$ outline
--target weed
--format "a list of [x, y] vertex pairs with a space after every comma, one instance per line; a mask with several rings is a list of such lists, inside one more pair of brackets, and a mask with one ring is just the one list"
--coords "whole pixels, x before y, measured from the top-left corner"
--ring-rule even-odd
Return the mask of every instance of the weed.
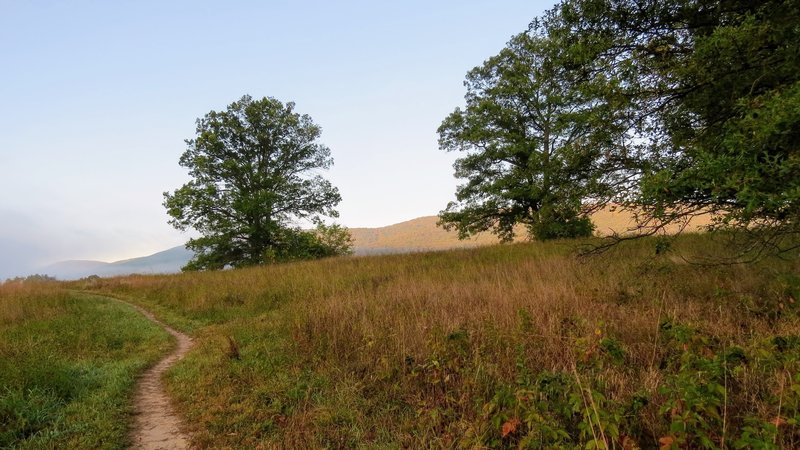
[[234, 337], [230, 336], [226, 336], [228, 344], [227, 355], [229, 359], [240, 360], [241, 356], [238, 344]]

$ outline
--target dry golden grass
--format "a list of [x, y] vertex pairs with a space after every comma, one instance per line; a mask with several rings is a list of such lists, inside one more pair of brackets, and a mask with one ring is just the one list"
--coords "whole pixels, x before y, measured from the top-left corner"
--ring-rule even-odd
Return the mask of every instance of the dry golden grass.
[[[130, 277], [97, 281], [81, 286], [136, 300], [174, 324], [196, 334], [197, 348], [170, 376], [170, 385], [194, 427], [200, 447], [272, 448], [348, 447], [468, 447], [567, 446], [606, 442], [610, 448], [633, 442], [647, 449], [658, 445], [659, 438], [670, 438], [681, 447], [701, 448], [704, 439], [715, 445], [749, 444], [742, 430], [749, 425], [762, 440], [790, 449], [800, 442], [796, 424], [769, 430], [769, 420], [794, 418], [800, 401], [800, 321], [794, 307], [800, 288], [797, 261], [769, 261], [749, 266], [697, 267], [673, 256], [654, 256], [652, 240], [624, 245], [610, 253], [587, 259], [574, 258], [574, 241], [497, 246], [437, 253], [335, 259], [222, 272]], [[677, 252], [724, 253], [724, 242], [714, 242], [711, 235], [687, 235], [676, 243]], [[229, 358], [230, 338], [237, 342], [238, 358]], [[566, 434], [548, 437], [548, 426]]]
[[58, 283], [50, 282], [32, 282], [10, 281], [0, 284], [0, 326], [18, 323], [27, 320], [42, 320], [64, 312], [65, 308], [63, 301], [68, 297], [68, 293]]

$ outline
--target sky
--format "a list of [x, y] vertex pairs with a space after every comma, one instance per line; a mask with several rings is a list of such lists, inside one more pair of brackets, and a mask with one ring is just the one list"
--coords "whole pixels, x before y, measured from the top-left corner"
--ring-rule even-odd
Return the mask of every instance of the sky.
[[212, 110], [221, 110], [244, 94], [296, 102], [296, 111], [308, 115], [324, 129], [320, 141], [331, 148], [335, 166], [325, 174], [342, 193], [339, 223], [351, 227], [378, 227], [440, 212], [453, 198], [457, 184], [451, 165], [459, 155], [438, 150], [436, 129], [444, 118], [463, 102], [465, 73], [502, 49], [511, 36], [524, 31], [531, 20], [554, 5], [554, 1], [509, 0], [345, 1], [112, 1], [0, 1], [0, 279], [25, 274], [50, 263], [68, 259], [116, 260], [147, 255], [184, 243], [191, 236], [171, 228], [163, 205], [163, 192], [176, 189], [190, 179], [177, 162], [185, 147], [184, 140], [195, 137], [195, 120]]

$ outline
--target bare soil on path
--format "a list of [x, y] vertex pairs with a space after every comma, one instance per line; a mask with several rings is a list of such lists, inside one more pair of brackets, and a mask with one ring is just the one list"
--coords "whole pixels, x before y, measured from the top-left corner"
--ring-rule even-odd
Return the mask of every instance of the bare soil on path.
[[186, 434], [181, 431], [181, 420], [174, 410], [169, 397], [164, 388], [161, 378], [164, 372], [177, 362], [188, 352], [192, 345], [192, 341], [190, 337], [172, 328], [160, 321], [150, 312], [140, 307], [130, 304], [143, 315], [163, 328], [177, 339], [177, 348], [155, 365], [142, 374], [138, 381], [137, 388], [134, 399], [134, 415], [135, 420], [131, 438], [132, 444], [131, 448], [137, 450], [159, 450], [190, 449], [190, 440]]

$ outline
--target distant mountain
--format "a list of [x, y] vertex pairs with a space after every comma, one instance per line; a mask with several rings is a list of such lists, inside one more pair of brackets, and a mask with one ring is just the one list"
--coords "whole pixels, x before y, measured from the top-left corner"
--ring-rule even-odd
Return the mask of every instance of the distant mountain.
[[42, 274], [51, 276], [61, 280], [68, 280], [81, 278], [93, 274], [101, 275], [110, 264], [105, 262], [88, 260], [68, 260], [55, 263], [40, 270]]
[[473, 238], [465, 240], [459, 240], [456, 232], [449, 232], [437, 226], [438, 216], [425, 216], [396, 224], [377, 228], [349, 228], [353, 238], [355, 254], [360, 255], [436, 250], [471, 247], [493, 244], [498, 242], [497, 238], [488, 233], [483, 233]]
[[[350, 229], [354, 242], [354, 251], [356, 255], [370, 255], [446, 249], [492, 244], [498, 241], [493, 236], [486, 234], [473, 239], [462, 241], [458, 240], [456, 232], [448, 232], [436, 226], [438, 218], [434, 216], [427, 216], [379, 228], [354, 228]], [[176, 273], [191, 259], [193, 253], [181, 245], [149, 256], [124, 260], [110, 263], [86, 260], [71, 260], [59, 262], [41, 269], [39, 273], [56, 277], [61, 280], [72, 280], [94, 275], [105, 277], [134, 274]]]
[[[495, 244], [499, 240], [491, 233], [482, 233], [470, 239], [459, 240], [456, 232], [449, 232], [437, 226], [438, 216], [426, 216], [383, 227], [373, 228], [350, 228], [354, 243], [354, 251], [356, 255], [369, 255], [463, 248]], [[192, 258], [192, 252], [181, 245], [149, 256], [108, 263], [96, 261], [76, 260], [59, 262], [42, 269], [41, 273], [64, 280], [81, 278], [91, 275], [106, 277], [110, 276], [134, 274], [176, 273]], [[598, 212], [592, 216], [596, 234], [607, 235], [615, 232], [625, 234], [634, 225], [633, 216], [629, 213], [608, 208]], [[698, 217], [686, 231], [696, 231], [709, 223], [708, 218]], [[679, 226], [671, 226], [667, 231], [676, 232]], [[524, 230], [520, 229], [519, 234], [524, 236]]]
[[179, 272], [181, 267], [185, 265], [194, 253], [182, 246], [178, 246], [173, 248], [147, 256], [108, 263], [98, 261], [76, 260], [64, 261], [56, 263], [41, 269], [41, 273], [52, 276], [62, 280], [78, 279], [92, 275], [107, 277], [120, 275], [139, 274], [173, 273]]
[[[396, 224], [378, 228], [351, 228], [350, 232], [354, 240], [355, 254], [360, 255], [432, 250], [440, 250], [496, 244], [499, 239], [490, 233], [481, 233], [467, 240], [459, 240], [456, 231], [449, 232], [437, 226], [438, 216], [426, 216]], [[608, 206], [590, 216], [595, 226], [595, 235], [606, 236], [614, 233], [625, 234], [630, 233], [634, 229], [635, 221], [631, 212]], [[706, 216], [699, 216], [694, 218], [685, 231], [699, 231], [704, 226], [710, 224], [710, 218]], [[525, 240], [526, 230], [521, 226], [516, 229], [518, 237]], [[680, 225], [668, 226], [665, 231], [669, 233], [678, 232]]]
[[136, 270], [131, 273], [169, 273], [179, 271], [192, 257], [194, 253], [183, 246], [177, 246], [164, 251], [159, 252], [149, 256], [123, 260], [111, 263], [109, 266], [116, 270]]

